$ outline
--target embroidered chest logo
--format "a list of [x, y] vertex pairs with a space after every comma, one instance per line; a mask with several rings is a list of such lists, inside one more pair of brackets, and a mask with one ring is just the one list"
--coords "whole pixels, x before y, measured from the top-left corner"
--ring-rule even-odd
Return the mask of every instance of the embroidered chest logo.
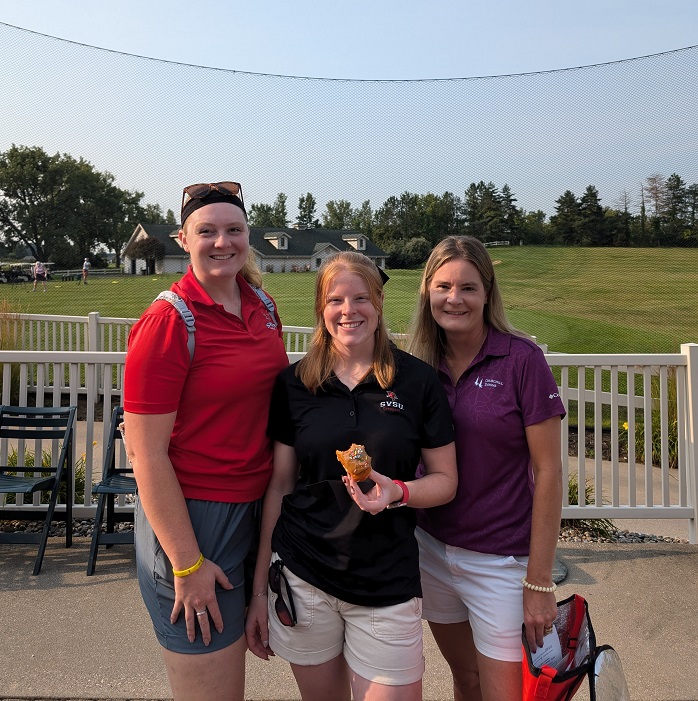
[[274, 330], [278, 328], [278, 324], [276, 322], [268, 312], [263, 312], [263, 316], [266, 321], [266, 327], [269, 329]]
[[503, 382], [495, 379], [489, 378], [483, 378], [479, 376], [474, 380], [474, 384], [479, 388], [495, 388], [503, 386]]
[[390, 391], [386, 391], [386, 399], [380, 403], [380, 407], [385, 411], [389, 413], [398, 413], [404, 411], [404, 406], [399, 400], [397, 396], [394, 392]]

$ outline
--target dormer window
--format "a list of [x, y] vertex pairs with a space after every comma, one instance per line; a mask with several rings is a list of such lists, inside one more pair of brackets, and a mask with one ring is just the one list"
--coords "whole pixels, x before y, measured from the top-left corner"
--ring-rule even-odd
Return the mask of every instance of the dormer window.
[[290, 237], [287, 233], [275, 231], [264, 234], [264, 239], [267, 241], [278, 250], [288, 250], [288, 244]]
[[359, 232], [352, 232], [342, 236], [342, 240], [346, 242], [350, 246], [354, 249], [358, 251], [366, 251], [366, 237], [363, 235], [357, 233]]

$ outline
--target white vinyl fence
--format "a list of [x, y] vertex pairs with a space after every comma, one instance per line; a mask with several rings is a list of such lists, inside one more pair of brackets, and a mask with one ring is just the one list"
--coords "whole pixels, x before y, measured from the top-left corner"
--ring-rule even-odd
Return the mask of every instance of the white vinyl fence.
[[[570, 503], [564, 489], [563, 518], [655, 518], [686, 519], [689, 523], [689, 541], [698, 543], [698, 344], [683, 344], [678, 354], [551, 354], [545, 355], [558, 381], [560, 395], [568, 411], [561, 428], [565, 477], [576, 476], [580, 485], [581, 503]], [[85, 465], [85, 479], [88, 486], [99, 478], [108, 427], [94, 419], [98, 415], [109, 418], [112, 406], [120, 404], [125, 353], [110, 351], [64, 350], [0, 350], [2, 404], [63, 406], [82, 404], [74, 460]], [[94, 509], [89, 488], [76, 506], [77, 515], [90, 515]], [[577, 455], [568, 456], [568, 442], [577, 433]], [[0, 516], [11, 517], [12, 505], [0, 503]], [[0, 459], [13, 449], [6, 442], [0, 445]], [[298, 331], [301, 346], [311, 330], [303, 329]], [[302, 356], [302, 350], [288, 352], [292, 362]], [[609, 444], [610, 459], [604, 459], [602, 444]], [[592, 435], [591, 447], [585, 448], [585, 433]]]
[[[84, 316], [79, 316], [28, 314], [9, 314], [3, 320], [3, 333], [7, 333], [8, 337], [5, 347], [11, 347], [16, 350], [45, 351], [83, 351], [126, 352], [129, 331], [136, 322], [136, 318], [123, 318], [103, 317], [96, 311]], [[283, 326], [285, 349], [290, 352], [305, 352], [312, 329], [307, 327]]]

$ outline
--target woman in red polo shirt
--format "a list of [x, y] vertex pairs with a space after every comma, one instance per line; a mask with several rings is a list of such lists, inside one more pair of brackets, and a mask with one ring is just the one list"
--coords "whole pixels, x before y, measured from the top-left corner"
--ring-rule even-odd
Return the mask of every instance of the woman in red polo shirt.
[[170, 301], [155, 301], [131, 331], [125, 370], [124, 405], [128, 452], [138, 484], [136, 511], [136, 549], [139, 584], [163, 652], [174, 699], [243, 699], [245, 642], [243, 634], [245, 601], [244, 562], [256, 537], [256, 508], [271, 475], [271, 444], [265, 433], [271, 392], [275, 377], [288, 363], [276, 317], [266, 307], [252, 286], [261, 286], [261, 276], [250, 253], [247, 218], [238, 182], [192, 185], [184, 189], [179, 241], [192, 260], [187, 274], [170, 288], [184, 300], [195, 319], [195, 350], [192, 358], [187, 347], [188, 328]]

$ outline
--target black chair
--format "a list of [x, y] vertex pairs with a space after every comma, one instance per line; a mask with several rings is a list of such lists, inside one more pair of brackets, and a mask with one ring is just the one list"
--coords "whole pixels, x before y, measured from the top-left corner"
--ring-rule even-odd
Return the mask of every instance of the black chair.
[[[123, 407], [116, 407], [112, 413], [109, 437], [104, 459], [102, 480], [92, 488], [92, 493], [99, 495], [86, 574], [91, 577], [94, 571], [99, 544], [104, 544], [108, 549], [115, 544], [134, 544], [133, 531], [115, 532], [114, 527], [117, 522], [133, 521], [133, 512], [115, 513], [115, 500], [120, 494], [136, 494], [136, 483], [131, 466], [120, 468], [116, 467], [116, 451], [123, 439], [121, 427], [123, 419]], [[106, 507], [106, 532], [101, 531]]]
[[[1, 405], [0, 410], [0, 439], [4, 456], [13, 448], [17, 451], [17, 464], [33, 452], [35, 466], [0, 465], [0, 494], [10, 494], [15, 493], [30, 496], [37, 492], [51, 492], [45, 515], [35, 509], [0, 509], [0, 517], [21, 520], [45, 520], [41, 533], [18, 532], [14, 533], [0, 533], [0, 543], [39, 543], [39, 548], [32, 575], [38, 575], [41, 568], [52, 520], [66, 520], [66, 547], [72, 546], [72, 508], [73, 496], [72, 469], [75, 422], [77, 407], [26, 407]], [[61, 485], [65, 485], [65, 512], [55, 510]], [[42, 464], [47, 456], [51, 456], [50, 465]], [[57, 450], [59, 454], [57, 461], [52, 460]], [[55, 451], [53, 441], [59, 442]]]

